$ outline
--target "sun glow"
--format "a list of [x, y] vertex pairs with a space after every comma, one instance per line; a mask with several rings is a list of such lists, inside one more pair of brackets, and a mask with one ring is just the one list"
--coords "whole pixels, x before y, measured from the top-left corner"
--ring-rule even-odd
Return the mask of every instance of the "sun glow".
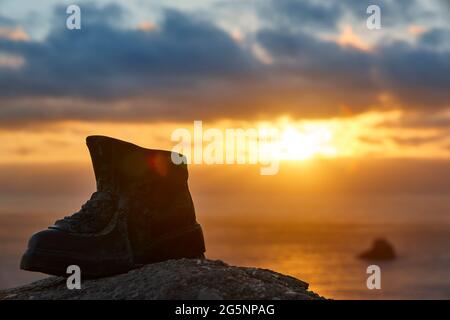
[[[444, 129], [440, 129], [400, 128], [394, 125], [402, 119], [402, 113], [392, 111], [367, 113], [350, 117], [340, 117], [324, 119], [311, 119], [299, 120], [286, 116], [263, 121], [241, 121], [231, 120], [209, 121], [204, 124], [205, 129], [214, 128], [224, 133], [231, 128], [277, 130], [277, 138], [263, 142], [263, 147], [260, 151], [263, 159], [277, 159], [283, 161], [303, 161], [322, 158], [359, 158], [364, 157], [395, 158], [400, 156], [415, 158], [450, 158], [449, 139]], [[150, 148], [170, 150], [176, 145], [170, 138], [173, 131], [179, 128], [192, 128], [192, 123], [186, 122], [148, 123], [122, 123], [63, 121], [52, 123], [45, 123], [15, 130], [4, 129], [0, 131], [3, 151], [0, 155], [0, 164], [41, 163], [89, 162], [84, 141], [85, 137], [92, 134], [101, 134], [111, 136]], [[435, 142], [432, 137], [444, 136]], [[425, 141], [420, 144], [415, 141]]]
[[325, 126], [315, 125], [308, 126], [302, 131], [298, 131], [293, 128], [289, 128], [284, 131], [282, 136], [281, 143], [283, 147], [281, 155], [280, 155], [282, 159], [297, 159], [302, 160], [311, 158], [317, 155], [330, 156], [336, 155], [336, 148], [332, 144], [332, 133], [330, 129]]
[[337, 153], [336, 147], [333, 143], [333, 132], [331, 127], [325, 124], [318, 124], [308, 123], [306, 124], [298, 125], [288, 124], [283, 126], [279, 139], [267, 145], [267, 153], [269, 153], [280, 160], [305, 160], [317, 157], [334, 157]]

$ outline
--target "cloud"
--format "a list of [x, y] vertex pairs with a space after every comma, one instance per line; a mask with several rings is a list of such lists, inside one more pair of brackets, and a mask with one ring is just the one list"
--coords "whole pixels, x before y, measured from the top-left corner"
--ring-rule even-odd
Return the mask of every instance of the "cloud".
[[0, 51], [0, 71], [2, 68], [13, 69], [19, 69], [23, 67], [25, 63], [25, 61], [22, 57], [14, 55], [4, 54], [3, 55]]
[[[445, 17], [441, 10], [440, 0], [430, 0], [426, 1], [420, 0], [340, 0], [339, 4], [341, 12], [350, 13], [358, 20], [364, 21], [364, 25], [368, 15], [366, 11], [370, 5], [375, 5], [379, 6], [381, 10], [382, 24], [383, 28], [397, 26], [403, 26], [412, 22], [413, 21], [418, 21], [422, 22], [427, 21], [432, 21], [438, 17]], [[424, 1], [428, 3], [428, 5], [424, 5]]]
[[450, 86], [450, 51], [438, 51], [424, 47], [416, 46], [402, 42], [396, 42], [389, 45], [379, 48], [376, 58], [377, 69], [380, 76], [380, 83], [383, 83], [385, 88], [393, 93], [401, 101], [406, 108], [432, 110], [436, 110], [450, 107], [450, 92], [448, 89]]
[[125, 30], [114, 27], [115, 23], [122, 15], [119, 7], [110, 5], [99, 9], [94, 7], [83, 8], [83, 12], [87, 12], [81, 30], [71, 31], [61, 27], [54, 29], [45, 42], [19, 43], [4, 40], [0, 42], [2, 50], [20, 54], [27, 62], [27, 66], [20, 72], [4, 75], [0, 74], [0, 85], [5, 89], [0, 92], [4, 96], [21, 96], [25, 95], [46, 96], [73, 96], [97, 98], [137, 95], [165, 89], [169, 87], [180, 88], [190, 83], [196, 84], [202, 78], [226, 77], [245, 74], [251, 66], [250, 55], [240, 50], [225, 32], [205, 22], [194, 20], [178, 11], [165, 11], [165, 19], [157, 32], [143, 32], [139, 30]]
[[367, 9], [370, 5], [376, 5], [380, 7], [382, 16], [382, 23], [383, 27], [403, 26], [413, 21], [424, 22], [434, 22], [438, 19], [445, 21], [446, 15], [448, 11], [442, 10], [445, 6], [449, 8], [447, 0], [428, 0], [426, 6], [422, 0], [342, 0], [333, 2], [324, 0], [270, 0], [268, 5], [264, 6], [262, 12], [264, 16], [268, 17], [278, 25], [282, 24], [284, 27], [296, 29], [300, 28], [318, 31], [327, 31], [333, 33], [337, 30], [339, 25], [351, 19], [365, 26], [365, 22], [368, 16]]
[[9, 18], [2, 15], [0, 15], [0, 26], [14, 26], [15, 23], [14, 20]]
[[26, 41], [31, 40], [29, 36], [23, 28], [22, 26], [12, 19], [11, 18], [0, 15], [0, 39], [6, 39], [12, 41]]
[[[351, 106], [356, 111], [360, 111], [366, 108], [375, 101], [378, 93], [377, 84], [370, 73], [373, 68], [373, 58], [370, 54], [351, 47], [342, 47], [334, 42], [321, 40], [302, 32], [289, 33], [283, 30], [263, 30], [258, 35], [258, 39], [273, 57], [276, 62], [277, 74], [283, 74], [293, 83], [298, 82], [295, 86], [299, 98], [310, 95], [309, 102], [316, 106], [316, 112], [320, 112], [320, 106], [336, 110], [340, 106], [346, 105]], [[320, 93], [327, 92], [327, 97]]]
[[1, 27], [0, 25], [0, 39], [5, 39], [13, 41], [27, 41], [30, 39], [27, 33], [20, 27], [11, 28], [9, 27]]
[[438, 130], [442, 130], [442, 135], [446, 137], [450, 135], [450, 111], [438, 111], [436, 112], [427, 113], [419, 112], [410, 112], [403, 114], [400, 119], [385, 121], [380, 123], [380, 127], [387, 127], [397, 129], [423, 129], [427, 130], [431, 129]]
[[[82, 30], [68, 30], [64, 27], [65, 11], [57, 7], [52, 30], [43, 41], [13, 41], [8, 38], [0, 39], [2, 54], [21, 58], [25, 62], [18, 68], [0, 68], [0, 122], [4, 125], [14, 122], [49, 121], [69, 119], [126, 121], [161, 120], [184, 120], [222, 118], [250, 118], [289, 114], [295, 117], [325, 117], [340, 114], [343, 109], [358, 113], [384, 104], [382, 96], [391, 96], [389, 107], [426, 112], [437, 112], [448, 107], [450, 99], [450, 52], [444, 45], [450, 43], [450, 38], [444, 29], [430, 28], [418, 36], [416, 42], [398, 41], [380, 41], [367, 50], [354, 45], [344, 45], [325, 39], [309, 28], [316, 26], [322, 30], [339, 24], [345, 12], [365, 9], [358, 1], [339, 1], [339, 8], [320, 1], [295, 2], [287, 1], [271, 2], [278, 18], [241, 41], [236, 41], [230, 34], [213, 23], [190, 13], [167, 9], [163, 11], [161, 20], [143, 28], [141, 24], [134, 29], [122, 27], [128, 13], [123, 7], [116, 5], [97, 6], [83, 5]], [[384, 4], [401, 15], [400, 3], [388, 1]], [[406, 15], [418, 15], [417, 6], [405, 8]], [[296, 19], [296, 13], [308, 16], [304, 21]], [[262, 18], [269, 19], [268, 11], [261, 10]]]
[[262, 6], [261, 11], [263, 15], [271, 18], [272, 22], [274, 22], [278, 25], [282, 24], [284, 26], [297, 26], [326, 29], [324, 28], [336, 28], [342, 13], [342, 8], [336, 3], [312, 1], [308, 0], [303, 1], [287, 0], [273, 0], [268, 2], [268, 5]]
[[442, 141], [447, 137], [445, 135], [445, 137], [441, 135], [431, 135], [433, 136], [419, 137], [421, 136], [409, 137], [402, 137], [394, 136], [390, 138], [392, 141], [399, 145], [408, 146], [420, 146], [426, 144], [430, 144]]
[[436, 28], [429, 30], [425, 30], [420, 33], [419, 44], [429, 49], [436, 50], [446, 50], [450, 51], [450, 30], [441, 28]]
[[[450, 91], [445, 88], [450, 88], [450, 50], [443, 51], [402, 41], [398, 41], [380, 44], [372, 50], [366, 52], [352, 47], [344, 48], [335, 43], [324, 41], [302, 32], [289, 33], [284, 30], [263, 30], [258, 34], [258, 39], [281, 68], [285, 74], [289, 74], [299, 79], [305, 79], [306, 87], [312, 85], [322, 89], [334, 87], [340, 89], [329, 92], [336, 104], [347, 104], [355, 107], [359, 106], [366, 108], [371, 105], [380, 104], [379, 97], [380, 93], [387, 93], [395, 97], [398, 103], [397, 107], [402, 107], [406, 109], [426, 110], [430, 111], [448, 108], [450, 104]], [[429, 34], [436, 33], [435, 29], [422, 35], [422, 39], [426, 39]], [[345, 93], [345, 97], [339, 97], [339, 92]]]

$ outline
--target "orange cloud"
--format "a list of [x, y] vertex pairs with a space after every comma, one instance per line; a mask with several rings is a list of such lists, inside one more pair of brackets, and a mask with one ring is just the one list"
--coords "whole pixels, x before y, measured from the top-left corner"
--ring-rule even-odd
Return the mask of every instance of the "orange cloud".
[[263, 47], [256, 43], [252, 46], [252, 48], [251, 49], [254, 56], [255, 57], [261, 62], [267, 65], [269, 65], [273, 63], [273, 58]]
[[428, 30], [424, 27], [419, 25], [411, 25], [409, 26], [408, 27], [408, 33], [415, 36], [418, 36], [422, 34]]
[[341, 34], [337, 37], [336, 41], [339, 45], [344, 47], [349, 46], [357, 49], [363, 51], [370, 51], [371, 47], [361, 39], [358, 35], [354, 33], [352, 27], [348, 25], [343, 28]]
[[2, 53], [0, 51], [0, 68], [4, 68], [17, 69], [21, 68], [25, 63], [25, 59], [24, 58], [20, 56]]
[[139, 24], [138, 27], [139, 30], [147, 32], [151, 32], [157, 30], [157, 25], [151, 22], [143, 22]]
[[20, 27], [13, 28], [5, 27], [0, 27], [0, 38], [2, 38], [14, 41], [26, 41], [30, 40], [30, 38], [28, 34], [24, 31], [22, 27], [18, 26]]
[[245, 39], [245, 35], [238, 29], [233, 29], [230, 33], [231, 38], [238, 43], [242, 43]]

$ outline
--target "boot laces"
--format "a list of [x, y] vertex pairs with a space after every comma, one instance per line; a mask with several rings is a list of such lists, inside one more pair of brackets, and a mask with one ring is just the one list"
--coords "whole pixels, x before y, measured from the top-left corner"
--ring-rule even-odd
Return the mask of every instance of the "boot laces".
[[113, 197], [109, 192], [105, 192], [97, 191], [92, 194], [89, 200], [84, 203], [79, 211], [69, 216], [63, 218], [68, 222], [79, 222], [92, 219], [96, 216], [97, 211], [105, 206], [109, 206], [111, 204]]

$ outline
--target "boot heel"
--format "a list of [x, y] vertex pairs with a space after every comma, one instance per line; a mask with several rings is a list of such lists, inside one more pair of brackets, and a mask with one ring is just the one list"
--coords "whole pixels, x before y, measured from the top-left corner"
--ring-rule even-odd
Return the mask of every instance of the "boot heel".
[[205, 246], [203, 233], [200, 225], [198, 224], [192, 228], [192, 229], [180, 234], [172, 239], [168, 244], [169, 246], [170, 244], [175, 255], [179, 258], [204, 258]]
[[191, 258], [204, 258], [205, 247], [203, 233], [200, 225], [198, 224], [190, 228], [176, 233], [161, 239], [152, 245], [142, 258], [135, 262], [141, 264], [145, 264], [163, 261], [172, 259]]

